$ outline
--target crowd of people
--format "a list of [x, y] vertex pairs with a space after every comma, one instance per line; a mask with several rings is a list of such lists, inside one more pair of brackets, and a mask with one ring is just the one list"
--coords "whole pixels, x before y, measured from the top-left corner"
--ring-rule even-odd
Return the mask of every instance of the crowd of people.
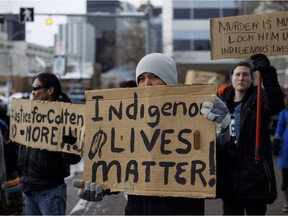
[[[269, 130], [269, 124], [270, 118], [280, 112], [275, 138], [282, 141], [278, 163], [282, 170], [283, 177], [282, 188], [287, 200], [283, 208], [288, 210], [288, 153], [288, 134], [286, 127], [286, 115], [288, 120], [288, 98], [285, 102], [286, 108], [284, 109], [284, 100], [282, 90], [278, 82], [276, 69], [270, 63], [269, 59], [264, 54], [256, 54], [251, 57], [251, 61], [239, 62], [230, 72], [231, 84], [225, 85], [218, 95], [211, 95], [211, 101], [204, 102], [201, 111], [203, 118], [216, 123], [217, 150], [216, 154], [217, 168], [217, 198], [221, 198], [223, 202], [223, 215], [266, 215], [267, 205], [273, 203], [277, 197], [276, 181], [273, 163], [272, 146]], [[78, 163], [82, 157], [71, 154], [37, 149], [9, 142], [9, 118], [2, 113], [0, 108], [0, 127], [2, 133], [0, 137], [0, 151], [1, 169], [0, 173], [1, 197], [0, 214], [19, 214], [24, 213], [30, 215], [66, 215], [67, 193], [64, 178], [69, 176], [69, 165]], [[205, 215], [205, 199], [201, 198], [166, 197], [133, 195], [129, 195], [125, 211], [126, 215], [147, 214], [178, 214]], [[176, 63], [171, 57], [161, 53], [152, 53], [143, 57], [136, 66], [135, 81], [121, 83], [121, 88], [132, 87], [145, 88], [150, 86], [173, 85], [178, 85], [178, 75]], [[32, 87], [33, 100], [56, 101], [71, 102], [66, 94], [62, 92], [61, 84], [58, 78], [50, 73], [41, 73], [34, 79]], [[78, 189], [78, 196], [84, 200], [96, 202], [101, 201], [105, 195], [114, 194], [103, 189], [95, 182], [87, 182], [75, 179], [72, 185]], [[254, 84], [254, 75], [257, 70], [262, 76], [261, 103], [261, 124], [260, 133], [256, 135], [257, 101], [257, 94], [258, 88]], [[260, 137], [261, 145], [256, 150], [255, 143], [256, 136]], [[1, 168], [6, 163], [5, 169]], [[25, 208], [23, 212], [23, 201]], [[255, 152], [258, 154], [256, 159]]]

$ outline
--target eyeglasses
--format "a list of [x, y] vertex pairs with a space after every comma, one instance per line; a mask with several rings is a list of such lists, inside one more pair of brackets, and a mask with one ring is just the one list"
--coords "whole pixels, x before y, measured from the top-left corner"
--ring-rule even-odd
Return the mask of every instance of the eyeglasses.
[[44, 88], [43, 86], [33, 85], [32, 87], [32, 91], [37, 91]]

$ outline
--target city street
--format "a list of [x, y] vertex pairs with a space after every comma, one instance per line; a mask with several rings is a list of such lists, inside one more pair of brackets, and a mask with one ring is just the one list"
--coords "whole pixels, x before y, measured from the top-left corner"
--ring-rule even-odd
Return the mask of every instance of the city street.
[[[67, 185], [67, 202], [66, 215], [125, 215], [127, 193], [140, 193], [179, 197], [184, 196], [203, 197], [200, 201], [205, 202], [205, 215], [222, 215], [222, 199], [204, 198], [216, 184], [217, 165], [214, 157], [218, 143], [215, 133], [215, 121], [218, 135], [220, 128], [223, 141], [230, 132], [231, 140], [222, 146], [234, 155], [241, 170], [235, 179], [242, 183], [240, 193], [261, 191], [264, 197], [268, 188], [276, 189], [264, 180], [271, 180], [271, 160], [256, 164], [248, 158], [242, 161], [235, 149], [241, 148], [239, 155], [250, 154], [262, 160], [266, 154], [271, 136], [280, 134], [271, 131], [281, 120], [282, 115], [269, 116], [288, 108], [288, 1], [261, 0], [257, 1], [237, 0], [108, 0], [41, 1], [37, 0], [0, 0], [0, 109], [2, 106], [1, 127], [1, 163], [8, 169], [1, 169], [5, 181], [0, 178], [3, 188], [13, 195], [21, 185], [14, 176], [17, 170], [17, 159], [20, 166], [23, 184], [27, 184], [25, 192], [30, 195], [30, 190], [40, 191], [51, 187], [59, 182], [63, 183], [63, 176], [69, 176], [66, 164], [72, 162], [73, 157], [61, 157], [62, 153], [80, 154], [86, 157], [85, 178], [98, 182], [102, 179], [109, 187], [124, 190], [115, 195], [108, 195], [98, 202], [91, 202], [80, 199], [71, 183], [75, 179], [83, 180], [83, 161], [71, 167], [71, 175], [64, 179]], [[286, 215], [282, 211], [284, 195], [280, 188], [282, 177], [281, 169], [276, 166], [278, 157], [274, 158], [278, 196], [274, 203], [267, 206], [267, 215]], [[177, 198], [168, 205], [165, 199], [164, 207], [152, 198], [152, 206], [169, 211], [175, 207], [180, 210], [193, 205]], [[19, 157], [9, 155], [16, 152], [4, 143], [9, 139], [26, 147], [19, 149]], [[265, 176], [258, 175], [258, 167], [266, 170]], [[227, 170], [229, 176], [230, 160], [226, 160]], [[215, 94], [224, 100], [217, 99], [211, 94]], [[249, 181], [256, 183], [250, 188]], [[145, 201], [139, 199], [140, 207]], [[147, 210], [150, 204], [140, 210]], [[16, 203], [21, 209], [22, 204]]]
[[[82, 200], [77, 197], [77, 191], [72, 185], [72, 179], [82, 179], [82, 172], [77, 172], [74, 176], [67, 179], [68, 193], [68, 202], [66, 215], [124, 215], [125, 211], [124, 213], [126, 203], [126, 199], [123, 193], [120, 193], [116, 195], [106, 196], [104, 198], [101, 202], [89, 202]], [[278, 198], [273, 204], [269, 205], [268, 204], [267, 215], [286, 215], [282, 211], [282, 205], [284, 197], [283, 196], [282, 191], [280, 191], [281, 171], [276, 165], [276, 156], [274, 162], [275, 167], [276, 177], [278, 192]], [[222, 215], [222, 203], [220, 199], [210, 199], [206, 200], [205, 207], [205, 215]], [[72, 170], [73, 173], [73, 167]]]

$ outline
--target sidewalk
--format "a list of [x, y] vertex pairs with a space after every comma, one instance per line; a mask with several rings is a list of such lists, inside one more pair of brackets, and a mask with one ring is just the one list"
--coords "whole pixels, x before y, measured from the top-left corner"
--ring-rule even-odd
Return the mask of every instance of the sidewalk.
[[[284, 213], [282, 212], [282, 208], [284, 200], [284, 196], [282, 191], [280, 190], [281, 178], [281, 169], [277, 167], [277, 157], [274, 157], [274, 167], [276, 176], [276, 180], [278, 193], [278, 197], [273, 204], [267, 206], [267, 215], [288, 215], [288, 213]], [[205, 203], [205, 215], [222, 215], [222, 203], [221, 199], [213, 199], [211, 200], [206, 200]]]

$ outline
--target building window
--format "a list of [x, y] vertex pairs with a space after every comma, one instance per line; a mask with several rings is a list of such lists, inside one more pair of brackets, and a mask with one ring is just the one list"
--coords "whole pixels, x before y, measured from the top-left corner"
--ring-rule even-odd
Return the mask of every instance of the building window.
[[208, 30], [204, 31], [200, 30], [200, 31], [193, 29], [194, 30], [186, 29], [188, 30], [178, 31], [173, 31], [173, 38], [190, 40], [197, 39], [209, 39], [210, 37], [210, 32]]
[[201, 51], [206, 51], [210, 50], [210, 41], [208, 40], [194, 40], [194, 50]]
[[194, 19], [204, 19], [215, 18], [220, 17], [220, 10], [218, 9], [211, 9], [207, 8], [209, 9], [194, 9]]
[[174, 51], [190, 51], [191, 49], [191, 41], [189, 40], [174, 40], [173, 43]]
[[228, 16], [235, 16], [239, 15], [239, 13], [237, 9], [235, 8], [231, 8], [233, 9], [223, 9], [223, 17]]
[[190, 9], [174, 9], [173, 12], [174, 19], [190, 19], [191, 17], [191, 13]]

